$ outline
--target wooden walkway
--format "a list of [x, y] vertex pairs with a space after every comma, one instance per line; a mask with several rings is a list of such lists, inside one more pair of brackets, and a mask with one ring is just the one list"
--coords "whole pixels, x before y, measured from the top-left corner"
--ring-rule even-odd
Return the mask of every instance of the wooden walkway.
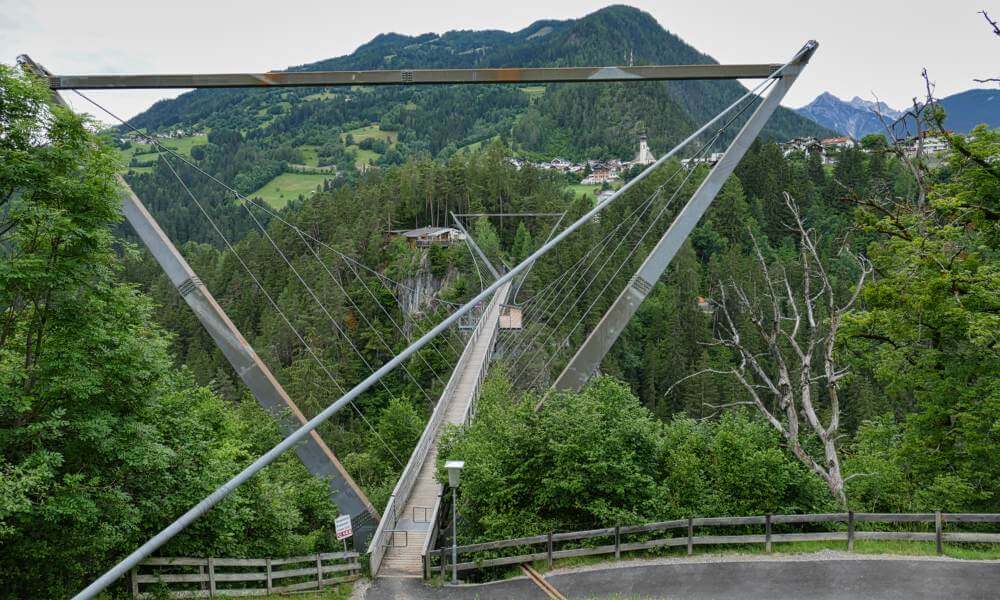
[[[422, 577], [423, 569], [421, 553], [432, 525], [430, 521], [432, 511], [443, 488], [436, 478], [437, 452], [438, 443], [443, 427], [439, 427], [420, 469], [415, 483], [394, 527], [393, 544], [387, 551], [378, 572], [378, 576]], [[471, 403], [475, 397], [480, 376], [486, 369], [495, 335], [483, 334], [473, 341], [472, 345], [464, 350], [469, 356], [465, 363], [454, 391], [438, 400], [447, 403], [443, 422], [458, 425], [463, 424]], [[501, 300], [491, 302], [487, 313], [483, 315], [483, 325], [492, 329], [496, 328], [502, 302], [508, 297], [510, 283], [497, 290], [496, 296]]]

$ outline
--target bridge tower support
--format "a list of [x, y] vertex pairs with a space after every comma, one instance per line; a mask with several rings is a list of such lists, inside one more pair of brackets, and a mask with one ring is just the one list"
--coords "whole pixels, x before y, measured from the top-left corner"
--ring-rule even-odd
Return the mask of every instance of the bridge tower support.
[[811, 41], [804, 53], [783, 72], [768, 95], [747, 121], [689, 201], [679, 213], [648, 256], [561, 373], [553, 385], [554, 389], [578, 391], [597, 370], [605, 356], [647, 296], [708, 208], [721, 188], [774, 112], [815, 50], [816, 43]]
[[[307, 419], [231, 320], [121, 175], [115, 175], [122, 192], [122, 211], [126, 219], [194, 313], [232, 367], [263, 408], [279, 420], [285, 435], [307, 423]], [[331, 498], [342, 514], [350, 514], [354, 523], [356, 547], [360, 550], [365, 548], [367, 539], [374, 532], [380, 514], [316, 431], [311, 431], [309, 436], [296, 447], [297, 455], [313, 476], [329, 481]], [[28, 56], [22, 55], [19, 60], [23, 67], [38, 76], [47, 78], [52, 75]], [[53, 102], [70, 109], [57, 90], [52, 90]]]

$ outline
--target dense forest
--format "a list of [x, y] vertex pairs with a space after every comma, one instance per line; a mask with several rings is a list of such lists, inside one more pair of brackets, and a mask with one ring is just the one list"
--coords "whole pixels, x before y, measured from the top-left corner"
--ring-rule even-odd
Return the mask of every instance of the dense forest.
[[[825, 165], [818, 155], [782, 154], [773, 137], [820, 130], [783, 111], [765, 138], [755, 143], [590, 382], [579, 394], [546, 391], [708, 169], [669, 161], [539, 261], [519, 284], [518, 299], [528, 317], [524, 330], [503, 332], [474, 424], [449, 431], [439, 457], [466, 460], [459, 509], [469, 541], [691, 516], [835, 510], [1000, 512], [1000, 326], [998, 130], [976, 129], [968, 137], [946, 134], [947, 117], [928, 107], [927, 122], [946, 136], [952, 151], [933, 165], [872, 135]], [[127, 178], [232, 319], [307, 415], [318, 412], [480, 289], [491, 277], [466, 244], [413, 248], [391, 230], [448, 222], [455, 213], [564, 213], [562, 227], [592, 209], [595, 198], [568, 190], [563, 176], [509, 161], [529, 153], [582, 157], [627, 155], [640, 122], [655, 146], [666, 147], [741, 89], [686, 83], [637, 88], [551, 86], [540, 95], [501, 87], [354, 90], [308, 99], [319, 90], [190, 93], [131, 121], [150, 132], [177, 127], [205, 128], [205, 141], [177, 156], [164, 151]], [[65, 597], [274, 444], [280, 429], [249, 395], [154, 260], [136, 245], [121, 221], [113, 173], [126, 167], [119, 151], [87, 121], [48, 104], [46, 88], [0, 65], [0, 393], [0, 587], [9, 597]], [[452, 32], [440, 37], [381, 36], [352, 55], [302, 69], [564, 63], [575, 47], [579, 62], [605, 62], [628, 51], [640, 62], [704, 62], [705, 58], [631, 8], [613, 7], [577, 21], [538, 23], [522, 32]], [[456, 326], [319, 429], [377, 508], [384, 506], [465, 341]], [[328, 489], [289, 454], [260, 474], [161, 550], [172, 555], [277, 556], [334, 548]], [[557, 218], [469, 218], [470, 233], [493, 262], [518, 263], [551, 235]], [[245, 197], [302, 158], [305, 146], [339, 170], [314, 192], [276, 207]], [[376, 120], [393, 141], [347, 140], [345, 133]], [[351, 147], [379, 154], [379, 168], [354, 170]], [[613, 37], [624, 46], [592, 44]]]

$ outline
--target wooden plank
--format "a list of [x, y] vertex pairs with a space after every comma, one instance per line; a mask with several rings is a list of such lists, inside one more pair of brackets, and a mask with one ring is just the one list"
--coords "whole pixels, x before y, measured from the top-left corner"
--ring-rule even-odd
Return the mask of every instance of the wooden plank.
[[261, 581], [266, 581], [268, 575], [264, 572], [253, 572], [231, 573], [224, 573], [216, 572], [214, 577], [217, 582], [238, 582]]
[[942, 529], [943, 525], [941, 511], [935, 511], [935, 535], [936, 551], [938, 555], [943, 555]]
[[138, 566], [207, 566], [209, 559], [203, 558], [169, 557], [151, 557], [142, 561]]
[[856, 513], [854, 518], [858, 521], [871, 522], [933, 522], [935, 518], [934, 513]]
[[566, 558], [586, 556], [606, 554], [613, 554], [615, 551], [615, 545], [602, 545], [604, 546], [592, 547], [587, 547], [555, 551], [553, 554], [553, 558]]
[[341, 551], [334, 552], [320, 553], [320, 557], [325, 560], [346, 560], [359, 558], [359, 552], [354, 551], [345, 552]]
[[871, 531], [856, 531], [855, 538], [859, 540], [905, 541], [927, 541], [931, 542], [935, 541], [935, 533], [905, 532], [893, 532]]
[[693, 553], [693, 518], [688, 517], [687, 530], [688, 535], [687, 540], [687, 553], [690, 557]]
[[267, 558], [266, 561], [266, 589], [269, 596], [273, 590], [272, 567], [271, 558]]
[[210, 557], [208, 559], [208, 565], [209, 593], [209, 597], [214, 597], [216, 593], [216, 587], [214, 565], [215, 567], [214, 558]]
[[942, 534], [943, 541], [956, 542], [989, 543], [1000, 543], [1000, 534], [994, 533], [970, 533], [946, 532]]
[[137, 578], [138, 574], [137, 567], [130, 570], [131, 588], [132, 595], [134, 599], [139, 597], [139, 583]]
[[552, 541], [567, 541], [589, 539], [599, 537], [611, 536], [615, 534], [617, 528], [610, 528], [597, 529], [574, 532], [552, 533]]
[[762, 534], [752, 534], [748, 535], [725, 535], [697, 536], [692, 538], [693, 545], [733, 544], [754, 543], [766, 543], [766, 536]]
[[772, 541], [776, 543], [787, 542], [822, 541], [841, 541], [846, 540], [847, 532], [816, 532], [812, 533], [796, 533], [772, 534]]
[[664, 538], [640, 542], [625, 543], [621, 545], [621, 551], [626, 552], [631, 551], [651, 549], [663, 547], [683, 546], [687, 544], [687, 537], [678, 537], [676, 538]]
[[360, 570], [360, 564], [339, 564], [337, 565], [325, 565], [321, 567], [322, 574], [356, 571]]
[[769, 513], [766, 517], [765, 530], [765, 551], [769, 554], [772, 550], [772, 527], [771, 516]]
[[302, 563], [313, 563], [315, 560], [315, 555], [307, 557], [298, 557], [276, 558], [272, 559], [271, 564], [275, 566]]
[[[178, 599], [199, 598], [209, 598], [211, 593], [207, 590], [179, 590], [170, 592], [170, 597]], [[152, 600], [159, 597], [151, 593], [144, 593], [140, 595], [143, 598]], [[243, 594], [247, 596], [251, 594]]]
[[292, 569], [276, 570], [272, 570], [272, 578], [273, 580], [291, 577], [316, 575], [316, 567], [314, 565], [309, 567]]
[[274, 593], [279, 593], [277, 594], [288, 592], [304, 590], [312, 590], [319, 589], [319, 586], [316, 580], [311, 580], [305, 582], [290, 584], [278, 587], [274, 587]]
[[486, 550], [500, 549], [510, 547], [523, 546], [546, 543], [548, 539], [547, 533], [542, 535], [489, 542], [458, 546], [457, 550], [460, 553], [474, 552]]
[[1000, 514], [968, 513], [942, 513], [942, 519], [946, 522], [979, 522], [1000, 523]]
[[680, 529], [687, 526], [687, 519], [678, 519], [674, 520], [647, 524], [642, 525], [624, 526], [619, 529], [622, 534], [643, 533], [673, 529]]
[[854, 512], [849, 510], [848, 517], [848, 525], [847, 540], [848, 552], [853, 552], [854, 548], [855, 527]]
[[847, 521], [849, 517], [848, 513], [820, 513], [816, 514], [788, 515], [772, 515], [772, 524], [820, 523], [829, 522]]
[[730, 526], [753, 525], [761, 525], [765, 524], [766, 516], [751, 516], [749, 517], [720, 517], [698, 518], [693, 518], [693, 525], [697, 527], [700, 526]]
[[547, 563], [550, 570], [552, 568], [553, 560], [553, 536], [552, 532], [549, 532], [547, 542]]
[[201, 583], [209, 580], [204, 574], [190, 573], [181, 574], [171, 573], [165, 574], [137, 574], [135, 578], [138, 583], [156, 583], [160, 582], [167, 583]]
[[540, 560], [544, 560], [548, 557], [546, 552], [539, 553], [491, 559], [487, 559], [475, 562], [463, 562], [456, 565], [458, 571], [498, 566], [513, 565]]
[[215, 558], [214, 563], [216, 567], [225, 566], [256, 567], [262, 567], [266, 565], [267, 559], [230, 558]]
[[615, 559], [620, 561], [620, 549], [621, 545], [620, 534], [620, 528], [616, 526], [615, 529], [615, 533], [614, 537], [615, 543]]

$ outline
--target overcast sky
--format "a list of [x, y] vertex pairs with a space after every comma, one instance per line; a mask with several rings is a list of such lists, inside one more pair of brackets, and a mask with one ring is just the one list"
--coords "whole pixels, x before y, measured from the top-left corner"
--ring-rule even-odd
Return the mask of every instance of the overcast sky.
[[[12, 64], [17, 54], [26, 53], [56, 74], [211, 72], [266, 71], [347, 54], [377, 34], [389, 31], [412, 34], [460, 29], [520, 29], [539, 19], [578, 18], [608, 4], [591, 0], [505, 0], [492, 2], [433, 0], [364, 2], [281, 0], [166, 0], [157, 2], [130, 0], [0, 0], [0, 61]], [[785, 0], [729, 1], [711, 0], [655, 1], [635, 0], [629, 3], [652, 14], [664, 27], [720, 62], [783, 62], [809, 38], [820, 41], [820, 49], [784, 103], [797, 108], [826, 90], [846, 99], [859, 95], [870, 100], [873, 92], [896, 108], [907, 104], [921, 90], [920, 69], [926, 65], [942, 96], [979, 86], [973, 77], [1000, 76], [1000, 40], [993, 35], [977, 11], [983, 8], [1000, 17], [1000, 0]], [[177, 95], [177, 90], [93, 92], [94, 97], [124, 117], [134, 116], [159, 98]]]

